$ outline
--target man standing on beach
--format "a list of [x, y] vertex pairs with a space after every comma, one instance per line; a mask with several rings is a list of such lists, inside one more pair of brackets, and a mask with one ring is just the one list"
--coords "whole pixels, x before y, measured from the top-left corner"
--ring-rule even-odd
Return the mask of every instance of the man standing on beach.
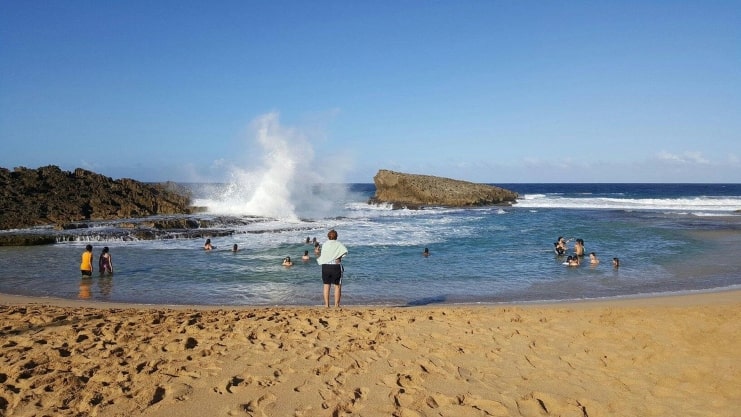
[[342, 259], [348, 252], [347, 248], [343, 244], [337, 240], [338, 234], [334, 229], [329, 231], [327, 236], [329, 240], [322, 245], [321, 250], [321, 254], [317, 259], [317, 263], [322, 266], [323, 294], [325, 307], [329, 307], [329, 301], [330, 287], [333, 283], [335, 287], [334, 294], [335, 308], [340, 306], [343, 267], [341, 263]]

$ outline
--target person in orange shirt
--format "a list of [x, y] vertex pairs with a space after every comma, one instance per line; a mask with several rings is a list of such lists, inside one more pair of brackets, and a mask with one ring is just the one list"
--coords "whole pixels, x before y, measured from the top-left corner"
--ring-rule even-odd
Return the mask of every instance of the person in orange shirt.
[[80, 268], [82, 276], [92, 276], [93, 268], [93, 262], [92, 264], [93, 256], [93, 249], [92, 245], [87, 244], [85, 252], [84, 251], [81, 257], [81, 261]]

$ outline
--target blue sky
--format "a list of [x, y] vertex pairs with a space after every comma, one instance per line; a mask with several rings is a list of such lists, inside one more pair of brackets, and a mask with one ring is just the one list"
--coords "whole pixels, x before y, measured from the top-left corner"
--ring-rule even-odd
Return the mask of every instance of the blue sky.
[[395, 1], [324, 1], [146, 2], [66, 1], [44, 2], [4, 1], [0, 3], [0, 167], [57, 165], [68, 171], [80, 166], [115, 178], [127, 177], [145, 181], [226, 181], [236, 168], [248, 170], [266, 163], [273, 151], [256, 139], [260, 128], [274, 129], [270, 140], [285, 142], [293, 160], [301, 160], [304, 170], [335, 171], [318, 179], [371, 183], [378, 168], [491, 183], [530, 182], [741, 182], [741, 1]]

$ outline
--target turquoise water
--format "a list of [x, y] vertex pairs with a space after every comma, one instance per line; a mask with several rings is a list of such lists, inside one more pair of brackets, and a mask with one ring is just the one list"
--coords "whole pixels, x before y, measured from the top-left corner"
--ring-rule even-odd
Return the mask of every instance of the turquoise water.
[[[109, 223], [81, 230], [75, 240], [42, 247], [0, 248], [0, 292], [16, 294], [115, 301], [160, 304], [247, 305], [321, 305], [321, 270], [314, 260], [312, 246], [304, 243], [307, 236], [324, 242], [328, 228], [336, 228], [340, 239], [349, 249], [343, 286], [343, 305], [416, 305], [436, 303], [479, 303], [509, 301], [564, 300], [726, 288], [741, 285], [741, 217], [733, 212], [741, 207], [741, 185], [611, 184], [516, 184], [502, 185], [521, 194], [515, 206], [466, 209], [397, 210], [365, 204], [374, 191], [372, 184], [352, 184], [341, 193], [313, 190], [323, 200], [324, 214], [313, 201], [293, 203], [293, 214], [282, 218], [239, 214], [239, 201], [230, 200], [226, 211], [224, 201], [213, 195], [214, 187], [196, 187], [201, 205], [220, 207], [226, 214], [212, 212], [197, 217], [221, 222], [217, 229], [231, 235], [211, 238], [217, 249], [208, 253], [202, 250], [203, 239], [174, 235], [146, 241], [130, 239], [124, 230], [113, 230]], [[602, 262], [597, 266], [566, 267], [552, 249], [557, 236], [584, 239], [587, 252], [595, 251]], [[96, 259], [104, 245], [111, 248], [116, 274], [111, 278], [80, 279], [79, 258], [87, 243], [93, 243]], [[285, 255], [294, 258], [294, 266], [288, 269], [280, 265]], [[305, 249], [310, 251], [313, 260], [305, 264], [299, 260]], [[621, 258], [621, 267], [616, 270], [609, 263], [613, 257]], [[421, 257], [424, 247], [430, 248], [431, 257]], [[237, 254], [230, 251], [235, 242], [241, 249]]]

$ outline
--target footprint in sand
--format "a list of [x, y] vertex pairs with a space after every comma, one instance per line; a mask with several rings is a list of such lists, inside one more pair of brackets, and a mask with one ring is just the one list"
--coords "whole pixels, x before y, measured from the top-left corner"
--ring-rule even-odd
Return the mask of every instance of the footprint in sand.
[[233, 389], [236, 388], [240, 387], [245, 382], [245, 378], [244, 378], [237, 376], [233, 376], [226, 385], [226, 391], [231, 394], [234, 393]]
[[164, 389], [166, 389], [167, 397], [177, 401], [184, 401], [189, 400], [194, 388], [190, 385], [182, 383], [174, 383], [169, 385]]
[[547, 415], [579, 415], [588, 416], [589, 414], [586, 407], [577, 400], [543, 392], [533, 392], [516, 401], [517, 406], [523, 415], [539, 415], [544, 413]]
[[276, 402], [277, 398], [274, 394], [268, 393], [256, 399], [252, 400], [245, 404], [242, 404], [240, 408], [250, 416], [264, 416], [266, 417], [271, 415], [270, 412], [265, 410], [265, 408]]

